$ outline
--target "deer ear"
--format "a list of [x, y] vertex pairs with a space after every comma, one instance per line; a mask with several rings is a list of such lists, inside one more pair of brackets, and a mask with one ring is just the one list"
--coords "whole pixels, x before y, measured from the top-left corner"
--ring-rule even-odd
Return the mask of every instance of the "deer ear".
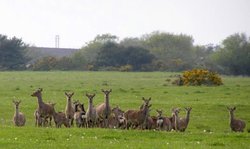
[[112, 92], [112, 89], [110, 89], [110, 92]]
[[146, 98], [142, 97], [142, 100], [145, 101], [145, 99]]
[[37, 89], [41, 92], [44, 90], [41, 88]]
[[233, 110], [236, 110], [236, 107], [233, 107]]
[[93, 96], [94, 98], [96, 94], [94, 92]]
[[151, 98], [151, 96], [149, 99], [150, 102]]
[[68, 95], [66, 91], [65, 93], [66, 97]]
[[75, 95], [74, 94], [74, 92], [72, 92], [71, 96]]
[[105, 92], [104, 89], [101, 89], [102, 92]]

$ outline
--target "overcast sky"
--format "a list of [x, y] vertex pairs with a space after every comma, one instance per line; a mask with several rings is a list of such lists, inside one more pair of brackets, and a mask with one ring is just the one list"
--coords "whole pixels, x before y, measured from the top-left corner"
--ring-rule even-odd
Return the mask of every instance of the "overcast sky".
[[250, 0], [0, 0], [0, 33], [11, 37], [15, 36], [23, 39], [24, 42], [32, 45], [46, 47], [55, 47], [55, 35], [60, 35], [60, 47], [69, 48], [80, 48], [87, 42], [93, 39], [98, 34], [110, 33], [118, 36], [121, 40], [125, 37], [140, 37], [141, 35], [150, 33], [157, 30], [177, 34], [183, 33], [192, 36], [194, 40], [194, 44], [200, 44], [204, 45], [209, 43], [218, 44], [224, 39], [231, 34], [245, 32], [249, 37], [250, 33]]

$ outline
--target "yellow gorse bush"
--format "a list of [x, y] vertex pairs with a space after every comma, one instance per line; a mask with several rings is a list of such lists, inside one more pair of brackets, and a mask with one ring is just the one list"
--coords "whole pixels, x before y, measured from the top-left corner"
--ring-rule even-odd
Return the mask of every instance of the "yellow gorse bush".
[[191, 70], [183, 72], [183, 74], [180, 78], [180, 82], [182, 83], [178, 85], [195, 85], [193, 86], [200, 85], [222, 85], [222, 80], [220, 76], [217, 73], [213, 72], [203, 69], [195, 69]]

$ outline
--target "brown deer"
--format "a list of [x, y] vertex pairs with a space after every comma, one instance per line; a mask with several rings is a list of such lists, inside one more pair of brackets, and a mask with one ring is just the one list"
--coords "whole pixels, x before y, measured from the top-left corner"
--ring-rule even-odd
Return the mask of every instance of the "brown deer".
[[96, 124], [98, 117], [96, 110], [96, 109], [93, 104], [93, 99], [95, 96], [95, 94], [91, 95], [92, 94], [86, 94], [87, 98], [88, 96], [89, 101], [88, 108], [86, 114], [86, 119], [87, 127], [92, 127], [96, 126]]
[[[57, 128], [61, 128], [61, 126], [63, 123], [65, 127], [70, 127], [69, 121], [66, 117], [66, 114], [63, 112], [56, 112], [55, 109], [56, 108], [54, 108], [53, 115], [53, 117], [55, 124]], [[56, 103], [53, 103], [51, 104], [53, 107], [55, 107]]]
[[74, 94], [74, 92], [70, 93], [65, 92], [65, 93], [67, 100], [66, 106], [65, 109], [66, 118], [69, 120], [70, 126], [70, 128], [73, 124], [74, 118], [74, 108], [72, 104], [72, 97]]
[[40, 88], [39, 89], [31, 94], [32, 97], [37, 97], [38, 101], [38, 109], [37, 107], [38, 114], [41, 119], [43, 119], [43, 126], [45, 126], [46, 120], [48, 117], [50, 121], [49, 120], [49, 124], [51, 127], [51, 122], [53, 114], [54, 108], [51, 104], [44, 103], [42, 99], [42, 92], [43, 90], [44, 89]]
[[172, 128], [176, 131], [180, 130], [179, 129], [179, 122], [180, 120], [178, 114], [179, 116], [180, 109], [178, 108], [173, 108], [172, 111], [172, 117], [170, 119], [172, 124]]
[[14, 101], [13, 99], [13, 102], [15, 106], [15, 112], [13, 118], [13, 122], [15, 126], [24, 126], [26, 121], [25, 116], [22, 112], [19, 112], [19, 104], [21, 103], [21, 99], [20, 101]]
[[108, 124], [109, 122], [108, 120], [111, 114], [111, 107], [109, 103], [109, 95], [112, 91], [112, 89], [108, 90], [103, 90], [102, 88], [102, 92], [104, 93], [104, 103], [101, 104], [96, 107], [96, 111], [98, 115], [99, 120], [102, 122], [104, 122], [103, 126], [104, 124], [104, 128], [105, 126], [106, 128], [110, 125]]
[[234, 116], [234, 112], [236, 109], [236, 107], [230, 108], [231, 107], [227, 107], [228, 111], [229, 111], [230, 119], [230, 126], [232, 131], [239, 132], [243, 132], [246, 125], [244, 121], [239, 119], [236, 119]]
[[186, 109], [185, 107], [186, 113], [186, 117], [184, 118], [180, 118], [179, 123], [179, 128], [178, 129], [182, 132], [184, 132], [186, 129], [188, 125], [190, 118], [190, 113], [192, 109], [191, 107], [187, 107]]
[[124, 114], [124, 116], [126, 120], [126, 128], [129, 129], [129, 127], [133, 126], [134, 127], [140, 126], [141, 128], [142, 129], [143, 129], [143, 125], [146, 123], [146, 119], [147, 119], [149, 115], [148, 112], [150, 111], [148, 111], [151, 106], [150, 104], [149, 106], [149, 103], [151, 99], [152, 98], [146, 99], [143, 97], [142, 100], [144, 101], [143, 108], [139, 110], [127, 110]]
[[163, 111], [161, 110], [156, 110], [158, 114], [157, 115], [157, 129], [162, 130], [170, 131], [172, 128], [172, 124], [169, 118], [168, 117], [164, 117], [163, 115]]

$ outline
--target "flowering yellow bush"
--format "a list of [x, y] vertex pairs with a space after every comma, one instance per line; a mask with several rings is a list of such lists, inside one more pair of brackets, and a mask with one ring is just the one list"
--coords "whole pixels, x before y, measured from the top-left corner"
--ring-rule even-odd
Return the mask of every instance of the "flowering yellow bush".
[[177, 85], [195, 85], [193, 86], [200, 85], [223, 85], [221, 77], [220, 77], [217, 73], [213, 72], [203, 69], [192, 69], [194, 70], [185, 71], [182, 76], [180, 76], [179, 84]]

